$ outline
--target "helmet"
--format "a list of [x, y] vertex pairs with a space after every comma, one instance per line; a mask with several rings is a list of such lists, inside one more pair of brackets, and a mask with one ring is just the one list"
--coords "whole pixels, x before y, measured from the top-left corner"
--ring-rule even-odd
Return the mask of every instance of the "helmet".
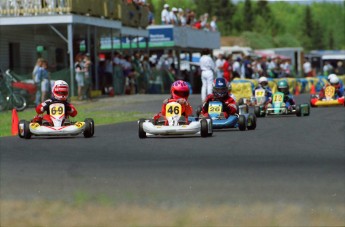
[[56, 99], [62, 101], [66, 101], [68, 97], [69, 92], [69, 88], [68, 84], [64, 81], [62, 80], [57, 80], [54, 84], [53, 88], [52, 89], [52, 96]]
[[266, 88], [268, 85], [268, 79], [265, 77], [263, 76], [259, 78], [258, 83], [264, 88]]
[[188, 97], [190, 93], [189, 87], [187, 83], [185, 81], [181, 80], [176, 80], [171, 86], [171, 94], [173, 99], [179, 99], [181, 98], [188, 99]]
[[340, 85], [339, 84], [339, 79], [336, 75], [332, 74], [335, 75], [329, 79], [330, 84], [334, 86]]
[[214, 81], [213, 88], [213, 94], [215, 98], [221, 98], [225, 97], [228, 93], [228, 88], [226, 80], [223, 78], [218, 78]]
[[327, 79], [330, 83], [331, 78], [338, 77], [334, 74], [330, 74], [331, 75], [328, 75]]
[[283, 92], [284, 94], [288, 94], [289, 92], [289, 86], [286, 80], [282, 80], [278, 82], [278, 90], [279, 92]]

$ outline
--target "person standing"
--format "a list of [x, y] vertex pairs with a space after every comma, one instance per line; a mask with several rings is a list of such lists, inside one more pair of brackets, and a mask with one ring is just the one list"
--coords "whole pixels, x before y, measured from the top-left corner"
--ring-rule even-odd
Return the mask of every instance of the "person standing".
[[223, 78], [223, 66], [225, 62], [224, 58], [223, 53], [219, 53], [217, 58], [215, 62], [216, 68], [217, 78]]
[[88, 53], [84, 55], [83, 63], [84, 63], [85, 70], [84, 77], [85, 75], [84, 82], [85, 87], [84, 90], [84, 95], [85, 99], [90, 100], [91, 100], [91, 90], [92, 86], [91, 69], [91, 65], [92, 65], [89, 54]]
[[47, 99], [50, 97], [48, 97], [51, 91], [50, 80], [50, 76], [48, 70], [48, 62], [45, 60], [43, 60], [42, 65], [43, 66], [39, 68], [39, 72], [41, 79], [41, 92], [42, 96], [41, 98], [41, 102], [43, 102]]
[[83, 60], [83, 55], [81, 54], [77, 54], [75, 61], [75, 73], [76, 73], [75, 77], [77, 82], [78, 92], [78, 100], [82, 101], [81, 100], [83, 99], [83, 90], [85, 83], [84, 78], [85, 80], [85, 70]]
[[210, 50], [208, 49], [204, 49], [201, 54], [202, 54], [201, 58], [200, 59], [200, 67], [202, 71], [201, 76], [202, 83], [201, 96], [202, 102], [204, 102], [206, 98], [209, 94], [212, 94], [212, 90], [214, 75], [215, 68], [215, 64], [213, 60], [209, 55], [210, 54]]
[[33, 80], [36, 86], [36, 91], [35, 106], [38, 106], [41, 102], [41, 95], [42, 97], [41, 90], [41, 86], [42, 78], [40, 76], [39, 72], [41, 67], [44, 60], [43, 58], [38, 58], [35, 66], [32, 73]]
[[170, 17], [169, 10], [169, 6], [170, 5], [166, 4], [165, 3], [164, 8], [161, 13], [161, 21], [163, 25], [166, 24], [170, 24]]
[[303, 68], [304, 76], [306, 77], [310, 77], [314, 76], [312, 74], [312, 68], [311, 64], [308, 59], [309, 58], [305, 58], [304, 65], [303, 63]]

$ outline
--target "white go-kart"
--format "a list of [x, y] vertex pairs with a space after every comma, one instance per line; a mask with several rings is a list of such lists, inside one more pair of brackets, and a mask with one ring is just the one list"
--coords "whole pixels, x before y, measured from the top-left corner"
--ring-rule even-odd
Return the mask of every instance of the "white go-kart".
[[49, 116], [53, 123], [53, 125], [43, 121], [42, 123], [36, 122], [30, 122], [25, 120], [21, 120], [18, 125], [18, 132], [20, 138], [30, 139], [32, 135], [33, 136], [76, 136], [82, 133], [86, 139], [94, 135], [94, 122], [92, 118], [86, 118], [84, 122], [72, 122], [66, 117], [65, 112], [65, 105], [61, 103], [54, 103], [49, 106], [49, 111], [50, 115]]
[[139, 138], [145, 138], [148, 136], [168, 136], [195, 135], [199, 135], [205, 137], [212, 136], [213, 132], [211, 119], [203, 119], [196, 117], [189, 117], [186, 119], [181, 115], [182, 111], [182, 108], [180, 104], [176, 102], [171, 102], [166, 105], [166, 110], [165, 117], [160, 118], [162, 119], [154, 120], [140, 119], [138, 122]]

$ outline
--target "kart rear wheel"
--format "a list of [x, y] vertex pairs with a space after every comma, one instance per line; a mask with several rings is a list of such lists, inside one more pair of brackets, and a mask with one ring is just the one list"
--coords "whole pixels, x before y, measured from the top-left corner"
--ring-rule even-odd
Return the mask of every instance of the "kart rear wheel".
[[22, 122], [24, 123], [23, 126], [23, 138], [28, 139], [30, 139], [32, 135], [29, 127], [30, 123], [31, 122], [26, 121]]
[[145, 121], [145, 119], [140, 119], [139, 121], [139, 125], [138, 132], [139, 138], [143, 139], [147, 137], [146, 134], [146, 133], [143, 128], [143, 124]]
[[299, 118], [302, 114], [302, 110], [301, 105], [296, 105], [296, 114]]
[[93, 136], [94, 134], [94, 120], [91, 118], [86, 118], [84, 122], [85, 122], [84, 136], [85, 138], [89, 138]]
[[260, 108], [261, 110], [260, 106], [255, 106], [254, 108], [254, 112], [256, 117], [261, 117], [261, 112]]
[[305, 104], [307, 105], [307, 114], [306, 112], [305, 116], [309, 116], [310, 114], [310, 105], [309, 104]]
[[254, 114], [250, 113], [248, 116], [247, 121], [247, 129], [250, 130], [254, 130], [256, 127], [256, 116]]
[[25, 120], [20, 120], [20, 122], [18, 124], [18, 135], [20, 138], [24, 138], [24, 128]]
[[239, 115], [238, 122], [238, 126], [240, 131], [245, 131], [246, 129], [246, 119], [244, 115]]
[[206, 119], [202, 119], [200, 122], [200, 129], [201, 137], [207, 137], [208, 135], [208, 124]]

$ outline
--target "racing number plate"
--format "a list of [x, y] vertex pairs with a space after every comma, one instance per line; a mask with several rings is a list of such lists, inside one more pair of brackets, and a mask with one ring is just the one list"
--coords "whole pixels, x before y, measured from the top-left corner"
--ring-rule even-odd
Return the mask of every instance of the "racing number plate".
[[335, 92], [335, 88], [332, 86], [327, 86], [325, 89], [325, 97], [328, 99], [332, 99], [333, 95], [334, 97]]
[[59, 118], [65, 114], [65, 105], [61, 103], [55, 103], [53, 104], [49, 105], [50, 115], [56, 118]]
[[209, 103], [208, 112], [210, 114], [215, 114], [219, 115], [222, 111], [222, 104], [220, 103]]
[[257, 101], [257, 103], [262, 104], [264, 100], [265, 94], [265, 90], [263, 89], [256, 89], [255, 92], [255, 97]]
[[283, 94], [274, 94], [273, 97], [273, 102], [280, 102], [278, 103], [283, 102]]
[[182, 108], [180, 104], [176, 102], [171, 102], [166, 105], [166, 116], [167, 118], [177, 116], [181, 116], [182, 112]]

